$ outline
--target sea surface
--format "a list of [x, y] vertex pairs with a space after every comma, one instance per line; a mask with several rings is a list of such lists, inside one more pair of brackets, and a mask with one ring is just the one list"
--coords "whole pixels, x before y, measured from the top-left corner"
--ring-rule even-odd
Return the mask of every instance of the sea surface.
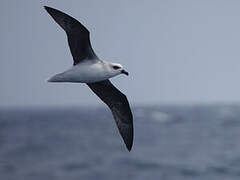
[[23, 108], [0, 108], [0, 180], [160, 180], [240, 180], [240, 105], [192, 105], [185, 106], [177, 105], [175, 106], [139, 106], [133, 107], [135, 134], [134, 145], [132, 151], [128, 152], [118, 132], [117, 128], [110, 112], [106, 107], [99, 108], [89, 107]]

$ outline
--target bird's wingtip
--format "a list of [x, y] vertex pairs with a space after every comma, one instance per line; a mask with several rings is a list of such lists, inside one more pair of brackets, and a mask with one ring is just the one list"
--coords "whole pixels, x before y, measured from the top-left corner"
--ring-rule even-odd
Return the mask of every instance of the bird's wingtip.
[[131, 146], [127, 146], [128, 151], [131, 152], [132, 148], [132, 144]]
[[46, 8], [46, 10], [49, 9], [51, 8], [47, 6], [43, 6], [45, 10]]
[[132, 150], [133, 142], [132, 140], [130, 143], [126, 143], [126, 146], [129, 152]]
[[128, 133], [126, 137], [126, 133], [125, 135], [122, 135], [121, 131], [120, 134], [121, 134], [126, 147], [129, 152], [132, 150], [133, 144], [133, 130], [130, 131], [131, 135], [129, 134]]
[[47, 6], [43, 6], [43, 7], [46, 11], [49, 7]]
[[56, 11], [57, 11], [57, 10], [51, 7], [47, 6], [43, 6], [45, 10], [49, 13]]

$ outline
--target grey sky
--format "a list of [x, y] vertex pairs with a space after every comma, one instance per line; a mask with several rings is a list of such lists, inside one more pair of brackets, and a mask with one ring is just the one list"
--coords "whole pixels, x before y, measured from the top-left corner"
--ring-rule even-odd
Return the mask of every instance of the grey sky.
[[145, 103], [149, 104], [164, 103], [189, 103], [240, 102], [240, 1], [232, 0], [203, 0], [199, 1], [187, 0], [154, 1], [124, 0], [119, 1], [107, 0], [83, 0], [65, 0], [39, 1], [27, 0], [23, 1], [15, 0], [0, 0], [0, 19], [1, 25], [0, 32], [0, 106], [15, 105], [73, 105], [100, 104], [100, 100], [83, 84], [52, 84], [45, 82], [49, 77], [64, 70], [72, 65], [72, 59], [63, 30], [57, 25], [45, 11], [42, 6], [47, 5], [61, 10], [75, 17], [90, 30], [92, 44], [98, 56], [102, 59], [123, 64], [130, 73], [129, 77], [119, 76], [112, 79], [113, 83], [123, 92], [127, 95], [131, 103]]

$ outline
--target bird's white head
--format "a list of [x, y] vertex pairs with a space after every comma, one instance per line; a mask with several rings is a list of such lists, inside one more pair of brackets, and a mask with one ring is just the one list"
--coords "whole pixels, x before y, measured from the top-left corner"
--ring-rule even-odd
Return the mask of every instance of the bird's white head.
[[124, 70], [123, 66], [121, 64], [115, 63], [108, 63], [108, 70], [111, 75], [114, 76], [121, 74], [124, 74], [128, 76], [128, 72]]

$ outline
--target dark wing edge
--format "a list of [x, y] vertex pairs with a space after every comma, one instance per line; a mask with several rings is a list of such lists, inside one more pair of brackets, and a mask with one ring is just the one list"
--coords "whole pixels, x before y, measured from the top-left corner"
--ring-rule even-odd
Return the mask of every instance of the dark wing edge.
[[131, 151], [133, 143], [134, 130], [133, 127], [133, 117], [127, 97], [122, 93], [115, 87], [113, 85], [109, 80], [93, 83], [89, 83], [87, 84], [94, 93], [110, 108], [117, 125], [119, 131], [128, 150]]
[[92, 48], [90, 41], [89, 32], [86, 27], [85, 27], [78, 21], [72, 17], [56, 9], [50, 7], [44, 6], [46, 10], [55, 21], [58, 24], [64, 29], [67, 35], [69, 47], [74, 61], [74, 65], [78, 64], [81, 61], [85, 59], [98, 59]]

